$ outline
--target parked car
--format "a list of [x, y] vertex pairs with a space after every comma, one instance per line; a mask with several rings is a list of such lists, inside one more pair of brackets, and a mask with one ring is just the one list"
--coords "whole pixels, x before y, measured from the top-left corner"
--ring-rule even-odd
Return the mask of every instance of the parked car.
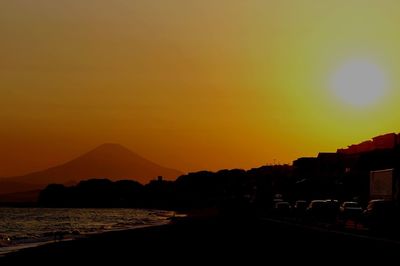
[[274, 212], [279, 215], [289, 215], [291, 212], [291, 206], [289, 202], [285, 201], [280, 201], [282, 202], [276, 202], [274, 208]]
[[297, 200], [294, 205], [294, 208], [298, 210], [306, 210], [308, 205], [307, 201], [303, 200]]
[[395, 225], [398, 218], [396, 214], [395, 206], [393, 201], [382, 199], [376, 199], [370, 201], [366, 209], [363, 213], [363, 217], [364, 223], [367, 226], [371, 229], [378, 229], [382, 230], [387, 229]]
[[307, 209], [307, 213], [309, 217], [315, 219], [322, 220], [326, 222], [331, 222], [335, 220], [339, 209], [339, 205], [337, 200], [329, 199], [327, 200], [315, 200], [311, 201], [311, 202]]
[[326, 211], [328, 207], [328, 205], [326, 201], [324, 200], [312, 200], [306, 210], [309, 215], [314, 216], [323, 216]]
[[363, 212], [363, 210], [359, 203], [357, 202], [350, 201], [346, 201], [341, 204], [339, 211], [340, 218], [345, 220], [352, 219], [356, 219], [358, 220], [361, 216]]
[[307, 209], [308, 205], [307, 201], [303, 200], [297, 200], [294, 205], [294, 210], [297, 215], [301, 215], [305, 214], [305, 213]]

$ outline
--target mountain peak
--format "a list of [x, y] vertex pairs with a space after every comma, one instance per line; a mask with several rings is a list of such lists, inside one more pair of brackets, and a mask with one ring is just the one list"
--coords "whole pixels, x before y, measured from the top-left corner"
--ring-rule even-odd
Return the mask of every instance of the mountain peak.
[[128, 149], [120, 144], [116, 143], [111, 143], [111, 142], [109, 143], [104, 143], [96, 147], [98, 148], [95, 149], [118, 149], [116, 148], [121, 149], [121, 148], [124, 149]]
[[115, 164], [119, 165], [124, 164], [130, 164], [138, 166], [139, 165], [147, 165], [151, 167], [150, 165], [154, 166], [155, 164], [158, 168], [158, 165], [132, 151], [126, 147], [120, 144], [114, 143], [104, 143], [91, 150], [77, 158], [71, 161], [80, 161], [81, 163], [84, 161], [91, 161], [92, 164], [95, 161], [100, 164]]
[[94, 152], [98, 153], [99, 152], [124, 152], [124, 153], [128, 152], [133, 154], [133, 152], [127, 148], [120, 144], [116, 143], [105, 143], [103, 144], [102, 144], [93, 149], [94, 150], [89, 151], [89, 153]]
[[158, 176], [162, 176], [168, 179], [175, 179], [183, 173], [181, 171], [164, 167], [144, 158], [125, 147], [116, 143], [105, 143], [72, 160], [54, 167], [41, 171], [18, 177], [8, 178], [9, 181], [22, 183], [46, 185], [50, 183], [57, 183], [64, 184], [94, 178], [107, 178], [111, 180], [117, 180], [128, 179], [137, 181], [144, 184], [154, 179]]

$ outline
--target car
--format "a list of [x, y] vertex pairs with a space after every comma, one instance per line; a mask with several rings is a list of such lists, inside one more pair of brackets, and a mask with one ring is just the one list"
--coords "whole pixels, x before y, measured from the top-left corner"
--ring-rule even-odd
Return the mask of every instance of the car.
[[315, 200], [311, 201], [307, 209], [307, 211], [308, 217], [313, 218], [318, 220], [322, 220], [326, 222], [330, 222], [335, 220], [338, 212], [339, 207], [338, 202], [337, 200], [330, 199], [326, 199], [324, 200]]
[[306, 210], [308, 205], [307, 202], [308, 201], [302, 200], [297, 200], [294, 205], [294, 208], [297, 210], [304, 210], [304, 211]]
[[395, 205], [393, 201], [384, 199], [377, 199], [369, 201], [368, 205], [366, 209], [363, 213], [364, 224], [371, 229], [387, 229], [390, 227], [395, 225], [398, 218], [396, 212]]
[[352, 219], [359, 219], [361, 216], [363, 212], [363, 210], [359, 203], [358, 202], [350, 201], [346, 201], [342, 203], [339, 209], [339, 214], [341, 218], [345, 220]]
[[382, 216], [387, 214], [393, 211], [394, 206], [394, 202], [389, 200], [383, 199], [377, 199], [369, 201], [368, 205], [365, 211], [364, 212], [365, 215], [370, 216]]
[[314, 216], [319, 216], [323, 215], [326, 210], [328, 206], [326, 200], [312, 200], [306, 210], [309, 215]]
[[297, 200], [296, 202], [295, 200], [294, 206], [294, 210], [297, 215], [301, 215], [305, 214], [305, 213], [307, 209], [308, 205], [307, 201], [303, 200]]
[[291, 206], [289, 202], [285, 201], [279, 201], [281, 202], [276, 202], [274, 208], [274, 212], [279, 215], [289, 215], [291, 211]]

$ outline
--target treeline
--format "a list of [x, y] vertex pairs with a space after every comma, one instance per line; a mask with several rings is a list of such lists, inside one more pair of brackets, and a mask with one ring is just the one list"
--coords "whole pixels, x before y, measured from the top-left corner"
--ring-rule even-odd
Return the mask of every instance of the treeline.
[[124, 207], [174, 209], [186, 209], [221, 206], [228, 210], [232, 206], [236, 208], [250, 204], [266, 208], [273, 206], [273, 198], [279, 195], [284, 199], [289, 201], [302, 200], [325, 199], [352, 200], [356, 198], [363, 203], [368, 202], [369, 192], [369, 174], [371, 170], [375, 170], [400, 167], [400, 148], [386, 150], [381, 150], [350, 156], [332, 153], [321, 153], [315, 158], [301, 158], [295, 161], [293, 166], [285, 165], [264, 166], [246, 171], [241, 169], [223, 170], [216, 172], [202, 171], [180, 176], [176, 181], [154, 180], [145, 185], [129, 180], [124, 180], [113, 182], [106, 179], [95, 179], [83, 181], [76, 185], [68, 187], [58, 184], [51, 184], [39, 194], [39, 206], [48, 207]]
[[223, 170], [216, 172], [202, 171], [181, 176], [176, 181], [154, 180], [145, 185], [129, 180], [124, 180], [113, 182], [107, 179], [94, 179], [83, 181], [76, 185], [67, 187], [59, 184], [48, 185], [40, 194], [38, 204], [43, 207], [126, 207], [172, 209], [186, 209], [221, 206], [228, 210], [231, 205], [236, 208], [250, 204], [263, 206], [271, 204], [274, 193], [280, 187], [285, 187], [285, 183], [290, 179], [292, 170], [290, 166], [285, 165], [281, 166], [266, 166], [246, 171], [238, 169], [232, 170]]

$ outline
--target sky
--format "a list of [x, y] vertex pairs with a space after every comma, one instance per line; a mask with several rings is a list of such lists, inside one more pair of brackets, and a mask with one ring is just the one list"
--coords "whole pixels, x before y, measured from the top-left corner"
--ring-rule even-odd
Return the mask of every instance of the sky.
[[[399, 131], [400, 113], [396, 108], [400, 99], [399, 83], [400, 71], [400, 3], [396, 1], [318, 1], [206, 0], [198, 1], [176, 0], [2, 0], [0, 7], [0, 176], [13, 176], [49, 167], [73, 158], [103, 143], [118, 143], [157, 163], [187, 172], [205, 169], [250, 168], [272, 163], [290, 163], [298, 157], [315, 156], [321, 151], [334, 152], [338, 148], [363, 141], [380, 134]], [[359, 65], [351, 62], [367, 62], [379, 71], [355, 73], [371, 78], [361, 84], [375, 84], [374, 72], [385, 85], [367, 105], [358, 106], [353, 99], [366, 94], [361, 90], [352, 96], [339, 94], [335, 84], [343, 84], [341, 73]]]

